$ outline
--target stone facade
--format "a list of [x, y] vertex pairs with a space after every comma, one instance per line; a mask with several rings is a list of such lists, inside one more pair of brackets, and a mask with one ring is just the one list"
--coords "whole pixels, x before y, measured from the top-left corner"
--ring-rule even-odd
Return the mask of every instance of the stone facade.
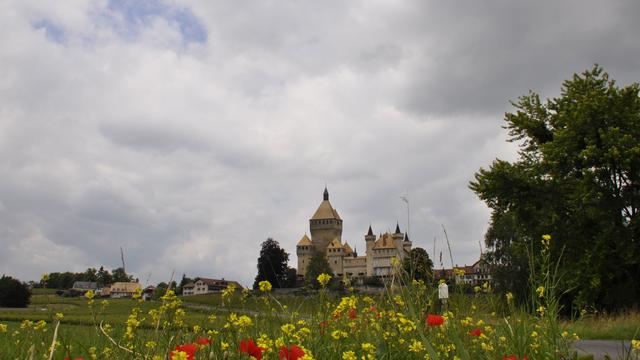
[[347, 242], [342, 243], [342, 227], [343, 221], [329, 201], [329, 194], [326, 187], [323, 194], [323, 200], [309, 222], [311, 239], [305, 234], [298, 243], [296, 249], [298, 260], [297, 270], [300, 277], [306, 274], [309, 262], [314, 252], [318, 251], [324, 253], [335, 276], [346, 276], [350, 278], [361, 278], [375, 276], [385, 278], [393, 274], [396, 261], [399, 263], [411, 250], [412, 244], [407, 235], [401, 232], [397, 224], [395, 233], [386, 233], [375, 236], [370, 226], [364, 237], [366, 248], [365, 256], [359, 256]]

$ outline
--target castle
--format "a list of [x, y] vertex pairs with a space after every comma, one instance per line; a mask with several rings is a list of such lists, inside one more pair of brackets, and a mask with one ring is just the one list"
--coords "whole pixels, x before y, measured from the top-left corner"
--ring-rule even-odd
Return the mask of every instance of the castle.
[[393, 275], [394, 259], [401, 261], [404, 257], [408, 256], [412, 248], [412, 244], [407, 235], [401, 232], [398, 223], [393, 234], [387, 232], [376, 237], [373, 233], [371, 226], [364, 238], [366, 245], [366, 256], [359, 256], [347, 242], [342, 243], [342, 227], [343, 221], [329, 201], [329, 193], [325, 186], [323, 200], [309, 221], [311, 239], [305, 234], [297, 244], [296, 251], [298, 259], [297, 273], [303, 277], [307, 271], [307, 267], [315, 250], [324, 254], [335, 276], [345, 275], [350, 278], [378, 277], [385, 278]]

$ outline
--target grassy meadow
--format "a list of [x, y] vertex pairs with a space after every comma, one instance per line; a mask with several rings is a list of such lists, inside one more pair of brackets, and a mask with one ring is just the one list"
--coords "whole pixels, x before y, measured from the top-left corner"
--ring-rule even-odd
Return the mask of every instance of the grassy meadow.
[[27, 309], [0, 309], [0, 359], [138, 359], [161, 360], [246, 359], [340, 359], [344, 360], [401, 359], [494, 360], [579, 359], [572, 348], [573, 342], [580, 338], [632, 340], [633, 349], [623, 356], [623, 360], [640, 359], [639, 315], [632, 313], [602, 317], [586, 316], [574, 321], [559, 320], [559, 303], [555, 293], [556, 281], [549, 262], [548, 245], [551, 238], [543, 237], [545, 248], [537, 264], [532, 265], [532, 295], [527, 307], [518, 306], [512, 294], [496, 294], [488, 283], [476, 287], [473, 294], [467, 294], [457, 287], [453, 287], [445, 307], [438, 300], [436, 287], [399, 275], [392, 286], [377, 294], [362, 294], [353, 291], [347, 281], [344, 285], [345, 291], [340, 293], [328, 291], [327, 286], [330, 281], [338, 281], [323, 273], [318, 278], [322, 289], [295, 295], [275, 294], [268, 282], [261, 282], [259, 291], [236, 291], [231, 288], [215, 295], [179, 297], [170, 291], [158, 301], [146, 302], [139, 299], [98, 299], [91, 292], [82, 298], [63, 298], [45, 290], [36, 291]]

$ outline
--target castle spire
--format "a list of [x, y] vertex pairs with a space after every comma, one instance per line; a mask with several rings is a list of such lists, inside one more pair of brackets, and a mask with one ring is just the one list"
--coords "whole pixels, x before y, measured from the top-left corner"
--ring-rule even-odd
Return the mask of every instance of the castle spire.
[[399, 224], [397, 221], [396, 231], [395, 229], [395, 234], [401, 234], [400, 227], [399, 229]]
[[370, 225], [368, 231], [367, 236], [373, 236], [374, 234], [373, 235], [371, 224]]
[[328, 201], [329, 199], [329, 195], [326, 185], [324, 191], [323, 195], [323, 199], [324, 201]]

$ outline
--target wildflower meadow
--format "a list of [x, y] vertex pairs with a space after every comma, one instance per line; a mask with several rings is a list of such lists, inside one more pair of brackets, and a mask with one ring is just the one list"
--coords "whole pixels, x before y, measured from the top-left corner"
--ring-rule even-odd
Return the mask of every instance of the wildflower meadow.
[[[274, 295], [271, 283], [263, 281], [255, 292], [228, 287], [214, 302], [197, 309], [189, 308], [171, 289], [157, 302], [145, 302], [137, 295], [134, 300], [100, 300], [89, 290], [82, 301], [87, 312], [82, 321], [73, 315], [76, 304], [72, 302], [58, 308], [42, 305], [48, 311], [39, 318], [35, 317], [18, 321], [0, 321], [0, 351], [2, 359], [137, 359], [164, 360], [227, 359], [452, 359], [468, 360], [485, 359], [578, 359], [571, 345], [579, 336], [562, 328], [558, 315], [560, 309], [555, 287], [558, 281], [557, 271], [550, 262], [549, 249], [550, 236], [542, 237], [543, 251], [533, 257], [530, 267], [532, 289], [531, 298], [518, 302], [511, 293], [496, 294], [489, 283], [476, 287], [472, 296], [454, 289], [446, 307], [438, 300], [437, 284], [430, 286], [421, 281], [410, 281], [401, 273], [389, 283], [384, 292], [374, 295], [361, 294], [352, 288], [348, 280], [343, 278], [345, 292], [337, 295], [326, 288], [332, 278], [326, 273], [317, 278], [322, 288], [311, 295], [285, 299]], [[640, 341], [633, 340], [631, 349], [620, 357], [627, 359], [640, 359]], [[113, 311], [114, 307], [122, 309], [124, 301], [128, 302], [127, 314], [119, 318]]]

